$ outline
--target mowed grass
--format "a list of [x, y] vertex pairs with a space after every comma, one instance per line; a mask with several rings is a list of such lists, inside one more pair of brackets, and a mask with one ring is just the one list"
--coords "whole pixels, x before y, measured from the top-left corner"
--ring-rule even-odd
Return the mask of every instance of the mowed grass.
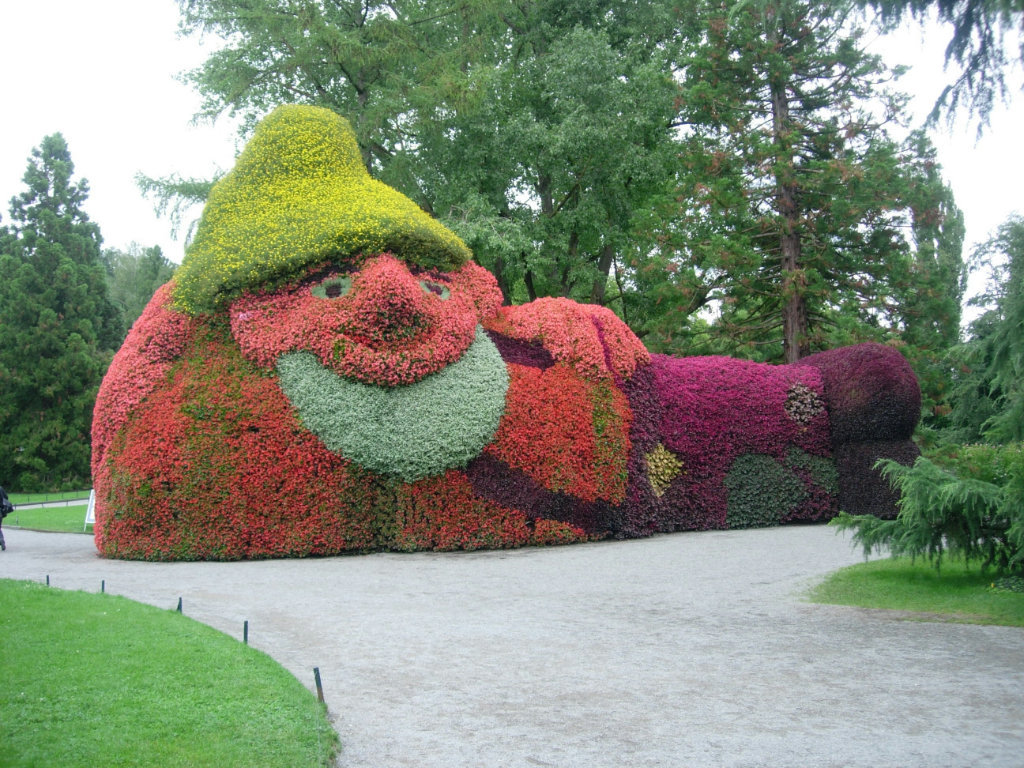
[[0, 580], [0, 635], [4, 652], [0, 669], [0, 765], [12, 768], [55, 766], [82, 768], [129, 766], [161, 768], [190, 767], [298, 767], [330, 765], [337, 750], [337, 736], [326, 717], [325, 709], [301, 683], [265, 654], [174, 611], [162, 610], [117, 596], [56, 590], [33, 582]]
[[12, 504], [38, 503], [43, 502], [80, 499], [88, 499], [91, 492], [87, 489], [80, 491], [41, 493], [24, 493], [8, 492], [9, 498]]
[[85, 526], [84, 522], [87, 509], [87, 505], [77, 505], [66, 507], [51, 507], [24, 509], [16, 509], [3, 520], [4, 527], [17, 527], [35, 530], [63, 532], [92, 533], [93, 529], [92, 525]]
[[913, 562], [907, 558], [888, 558], [853, 565], [833, 573], [808, 593], [813, 602], [910, 612], [909, 618], [1024, 627], [1024, 593], [998, 588], [999, 579], [990, 572], [982, 573], [978, 565], [967, 566], [962, 561], [944, 560], [938, 572], [933, 565], [922, 559]]

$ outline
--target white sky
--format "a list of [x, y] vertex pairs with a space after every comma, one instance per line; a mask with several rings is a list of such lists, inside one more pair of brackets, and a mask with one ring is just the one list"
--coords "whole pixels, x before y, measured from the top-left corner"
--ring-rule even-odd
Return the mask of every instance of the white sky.
[[[173, 174], [202, 177], [231, 167], [237, 148], [235, 126], [225, 119], [212, 126], [190, 124], [200, 99], [191, 89], [175, 80], [175, 74], [199, 64], [208, 53], [194, 39], [177, 37], [178, 8], [174, 0], [6, 0], [0, 4], [0, 184], [0, 213], [7, 221], [10, 197], [23, 191], [22, 180], [31, 151], [47, 135], [60, 131], [67, 140], [78, 178], [88, 179], [91, 193], [85, 209], [100, 226], [107, 247], [127, 248], [132, 241], [144, 246], [159, 244], [170, 259], [180, 263], [184, 244], [171, 238], [169, 220], [156, 218], [152, 202], [143, 199], [133, 179], [138, 171], [156, 177]], [[991, 129], [976, 144], [974, 126], [960, 124], [951, 135], [944, 130], [932, 133], [943, 169], [967, 218], [968, 247], [986, 239], [1011, 212], [1024, 212], [1020, 181], [1024, 178], [1024, 153], [1021, 149], [1024, 95], [1017, 91], [1011, 108], [998, 110]], [[879, 50], [897, 52], [886, 56], [890, 64], [902, 63], [914, 66], [900, 87], [916, 96], [914, 110], [923, 117], [945, 81], [942, 53], [948, 34], [944, 31], [926, 36], [915, 26], [898, 38], [878, 41]]]

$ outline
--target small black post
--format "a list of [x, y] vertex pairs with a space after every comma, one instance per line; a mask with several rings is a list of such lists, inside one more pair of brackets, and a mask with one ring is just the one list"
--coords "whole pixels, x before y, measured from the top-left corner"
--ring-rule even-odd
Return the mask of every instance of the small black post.
[[182, 613], [182, 599], [183, 598], [179, 597], [176, 610], [178, 611], [176, 612]]
[[105, 580], [101, 580], [101, 594], [105, 593]]
[[320, 703], [324, 703], [324, 697], [322, 685], [319, 668], [315, 666], [313, 670], [314, 674], [316, 687], [318, 700]]
[[46, 586], [50, 586], [50, 577], [48, 573], [46, 576]]
[[249, 624], [248, 620], [245, 620], [243, 626], [243, 640], [244, 644], [248, 645]]

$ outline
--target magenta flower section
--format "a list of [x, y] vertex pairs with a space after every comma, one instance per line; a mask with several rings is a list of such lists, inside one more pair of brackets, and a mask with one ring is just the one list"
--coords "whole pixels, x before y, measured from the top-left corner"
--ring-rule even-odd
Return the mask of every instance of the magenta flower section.
[[921, 397], [918, 381], [909, 364], [897, 350], [879, 343], [867, 343], [818, 353], [801, 359], [797, 365], [813, 367], [820, 372], [830, 413], [833, 446], [838, 447], [844, 443], [887, 440], [905, 440], [911, 437], [920, 417]]
[[823, 393], [821, 377], [816, 368], [799, 366], [770, 366], [749, 361], [714, 356], [677, 359], [662, 355], [652, 355], [651, 369], [661, 408], [661, 441], [682, 463], [681, 473], [665, 493], [663, 529], [702, 529], [726, 527], [728, 493], [723, 481], [739, 456], [760, 455], [783, 461], [792, 447], [817, 456], [830, 456], [828, 415], [823, 407], [815, 413], [793, 418], [793, 408], [786, 409], [794, 391], [809, 390], [821, 397]]

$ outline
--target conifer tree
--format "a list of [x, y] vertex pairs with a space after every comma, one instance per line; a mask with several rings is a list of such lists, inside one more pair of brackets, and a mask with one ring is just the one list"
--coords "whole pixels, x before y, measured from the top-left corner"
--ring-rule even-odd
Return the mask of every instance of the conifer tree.
[[0, 482], [23, 492], [88, 486], [91, 413], [98, 385], [123, 332], [118, 311], [108, 298], [104, 272], [99, 259], [102, 240], [99, 227], [89, 219], [82, 207], [89, 195], [86, 180], [74, 181], [74, 167], [64, 138], [58, 133], [44, 138], [40, 146], [32, 151], [24, 178], [26, 190], [11, 200], [10, 224], [0, 229], [0, 478]]

